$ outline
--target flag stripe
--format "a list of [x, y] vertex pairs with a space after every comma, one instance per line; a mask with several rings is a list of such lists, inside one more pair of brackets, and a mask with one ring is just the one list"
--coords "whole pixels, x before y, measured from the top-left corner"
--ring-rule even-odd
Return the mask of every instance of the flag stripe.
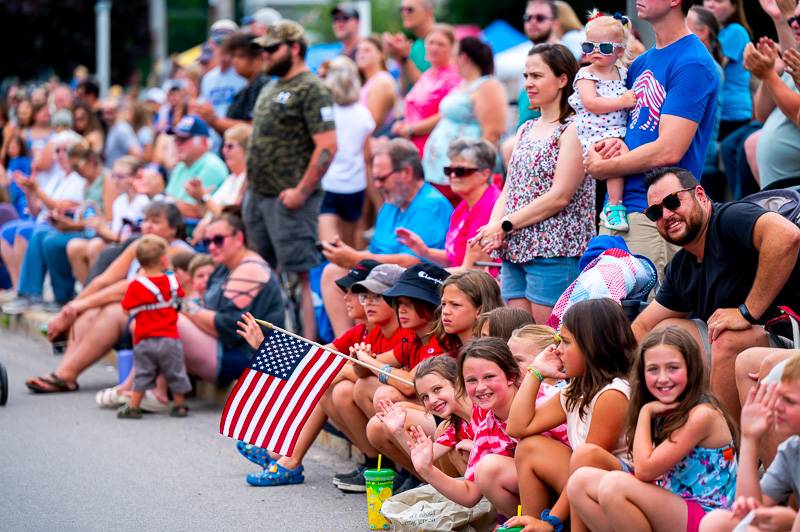
[[239, 380], [242, 385], [238, 387], [237, 394], [230, 396], [234, 399], [231, 402], [230, 398], [224, 414], [226, 418], [226, 425], [225, 435], [232, 436], [232, 428], [238, 420], [242, 407], [247, 396], [247, 390], [253, 385], [253, 381], [258, 379], [259, 374], [248, 368], [243, 373]]
[[253, 441], [267, 419], [267, 417], [272, 411], [276, 399], [276, 395], [285, 385], [285, 381], [269, 377], [269, 385], [265, 387], [265, 391], [268, 395], [268, 399], [261, 399], [257, 410], [254, 414], [253, 419], [247, 432], [241, 437], [247, 441]]
[[245, 420], [251, 409], [260, 388], [264, 385], [264, 381], [268, 379], [268, 376], [262, 373], [256, 373], [253, 380], [247, 390], [246, 398], [239, 413], [237, 422], [234, 430], [234, 434], [239, 434], [243, 427]]
[[282, 420], [284, 413], [288, 395], [296, 393], [297, 383], [305, 375], [309, 368], [314, 362], [314, 356], [316, 353], [316, 349], [312, 349], [302, 360], [293, 373], [292, 377], [287, 381], [285, 381], [285, 385], [276, 396], [276, 401], [272, 409], [271, 419], [266, 423], [260, 432], [256, 445], [271, 448], [265, 443], [270, 442], [274, 430], [280, 425], [282, 426]]
[[[247, 378], [239, 378], [229, 397], [234, 399], [231, 403], [230, 398], [226, 405], [220, 420], [220, 431], [222, 434], [230, 436], [229, 432], [232, 416], [229, 416], [229, 408], [231, 407], [235, 410], [236, 406], [238, 406], [239, 396], [238, 398], [239, 391], [244, 384]], [[244, 371], [249, 372], [249, 369]]]
[[340, 369], [344, 366], [345, 362], [343, 358], [333, 355], [331, 359], [326, 360], [320, 372], [318, 372], [313, 381], [315, 383], [309, 394], [313, 399], [298, 405], [291, 417], [293, 421], [286, 434], [290, 436], [289, 441], [284, 443], [282, 447], [286, 449], [285, 456], [292, 456], [293, 451], [302, 428], [321, 398], [322, 394], [327, 388]]

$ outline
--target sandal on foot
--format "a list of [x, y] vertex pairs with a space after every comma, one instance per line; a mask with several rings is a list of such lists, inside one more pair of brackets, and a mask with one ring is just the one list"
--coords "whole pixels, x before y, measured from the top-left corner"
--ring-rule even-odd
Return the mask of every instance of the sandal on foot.
[[187, 417], [189, 410], [188, 406], [184, 405], [176, 405], [171, 408], [170, 413], [169, 412], [170, 417], [183, 418]]
[[117, 417], [120, 419], [141, 419], [143, 416], [142, 410], [136, 407], [132, 407], [129, 405], [125, 405], [117, 411]]
[[79, 390], [78, 382], [70, 383], [60, 378], [53, 372], [51, 374], [30, 379], [26, 382], [26, 386], [35, 393], [45, 394], [52, 393], [74, 392]]
[[130, 399], [128, 396], [123, 395], [118, 387], [112, 387], [103, 389], [97, 392], [95, 398], [97, 403], [100, 408], [117, 408], [128, 403]]
[[268, 450], [263, 448], [257, 447], [243, 441], [238, 441], [236, 445], [237, 450], [243, 457], [265, 469], [269, 468], [275, 462], [271, 457]]
[[287, 469], [276, 462], [260, 473], [250, 474], [247, 475], [247, 483], [253, 486], [275, 486], [295, 484], [299, 484], [304, 483], [303, 466], [299, 466], [294, 469]]

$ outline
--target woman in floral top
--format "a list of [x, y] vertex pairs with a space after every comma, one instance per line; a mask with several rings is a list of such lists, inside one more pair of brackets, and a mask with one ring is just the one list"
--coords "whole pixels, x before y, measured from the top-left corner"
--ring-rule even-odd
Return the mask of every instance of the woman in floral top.
[[594, 212], [595, 183], [583, 170], [581, 146], [572, 121], [573, 111], [567, 102], [578, 65], [568, 48], [558, 44], [541, 44], [532, 48], [525, 62], [525, 88], [533, 106], [540, 108], [542, 117], [524, 123], [518, 131], [515, 147], [510, 160], [506, 185], [494, 208], [490, 222], [469, 242], [502, 259], [502, 296], [512, 305], [530, 310], [537, 323], [545, 323], [558, 298], [578, 275], [578, 260], [595, 233]]

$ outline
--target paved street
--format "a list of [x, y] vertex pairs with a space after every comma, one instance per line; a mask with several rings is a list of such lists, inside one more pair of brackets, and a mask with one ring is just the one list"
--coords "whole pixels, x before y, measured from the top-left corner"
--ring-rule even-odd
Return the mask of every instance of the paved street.
[[197, 400], [190, 400], [191, 414], [185, 420], [150, 414], [140, 421], [118, 420], [113, 411], [100, 410], [94, 402], [95, 391], [115, 383], [116, 369], [99, 364], [80, 378], [81, 392], [35, 397], [23, 386], [26, 377], [51, 371], [58, 361], [41, 342], [0, 330], [0, 361], [10, 374], [10, 402], [0, 410], [0, 530], [14, 531], [35, 530], [173, 530], [283, 530], [326, 531], [367, 529], [364, 495], [343, 495], [329, 482], [333, 473], [349, 469], [352, 465], [320, 449], [313, 449], [306, 461], [306, 484], [279, 488], [249, 488], [244, 476], [258, 468], [238, 456], [233, 441], [217, 433], [220, 407]]

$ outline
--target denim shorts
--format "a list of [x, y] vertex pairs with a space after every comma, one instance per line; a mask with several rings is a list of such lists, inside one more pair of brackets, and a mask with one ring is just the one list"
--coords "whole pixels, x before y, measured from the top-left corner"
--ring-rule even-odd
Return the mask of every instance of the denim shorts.
[[519, 264], [503, 261], [501, 272], [501, 294], [505, 300], [525, 298], [534, 303], [540, 305], [552, 307], [563, 293], [576, 278], [580, 272], [578, 265], [579, 257], [556, 257], [550, 258], [538, 257], [531, 261]]
[[353, 193], [338, 193], [326, 191], [325, 190], [320, 208], [320, 214], [332, 214], [337, 216], [346, 222], [354, 223], [361, 217], [364, 203], [365, 191], [361, 191]]

